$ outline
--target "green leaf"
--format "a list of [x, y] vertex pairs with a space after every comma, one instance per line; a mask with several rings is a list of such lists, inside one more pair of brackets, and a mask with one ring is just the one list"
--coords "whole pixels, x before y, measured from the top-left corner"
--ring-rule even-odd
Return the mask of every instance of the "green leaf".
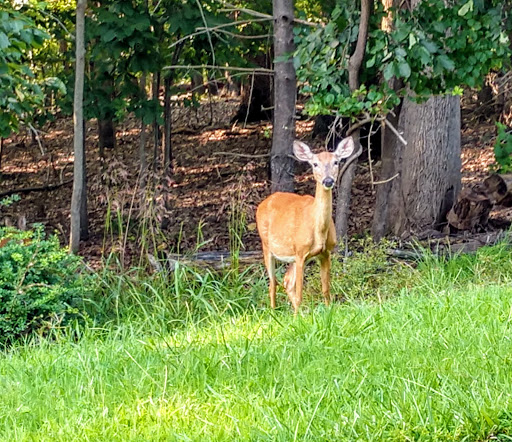
[[101, 40], [106, 43], [107, 43], [113, 40], [116, 36], [116, 30], [112, 29], [110, 29], [105, 32], [105, 33], [101, 35]]
[[427, 49], [430, 54], [434, 54], [434, 53], [438, 52], [438, 48], [437, 44], [429, 40], [424, 40], [423, 42], [422, 40], [422, 45]]
[[407, 53], [402, 47], [397, 47], [395, 50], [395, 52], [396, 56], [401, 57], [406, 57]]
[[412, 33], [410, 33], [409, 36], [409, 49], [413, 47], [417, 42], [416, 36]]
[[400, 76], [406, 79], [410, 77], [411, 73], [411, 69], [409, 65], [406, 61], [405, 61], [398, 63], [398, 68]]
[[420, 45], [416, 47], [418, 48], [417, 53], [417, 54], [422, 64], [425, 66], [429, 65], [431, 61], [431, 54], [424, 46]]
[[390, 62], [392, 63], [387, 64], [384, 69], [383, 72], [384, 77], [386, 81], [390, 80], [393, 77], [395, 68], [394, 67], [394, 62]]
[[460, 16], [465, 16], [469, 11], [473, 11], [473, 0], [470, 0], [459, 9], [458, 14]]
[[4, 33], [0, 31], [0, 49], [4, 49], [10, 46], [10, 41], [7, 35]]
[[400, 42], [404, 40], [408, 37], [409, 33], [409, 29], [407, 28], [398, 28], [393, 34], [394, 39], [398, 42]]
[[449, 71], [451, 71], [455, 69], [455, 64], [450, 58], [445, 55], [442, 55], [438, 57], [438, 60], [442, 67]]

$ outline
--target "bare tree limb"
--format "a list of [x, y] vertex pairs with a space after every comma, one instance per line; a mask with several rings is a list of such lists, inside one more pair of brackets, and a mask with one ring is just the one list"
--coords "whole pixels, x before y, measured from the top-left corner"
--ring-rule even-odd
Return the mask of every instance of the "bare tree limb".
[[397, 178], [397, 177], [401, 174], [397, 173], [395, 175], [387, 179], [379, 181], [372, 182], [373, 185], [376, 185], [385, 184]]
[[199, 0], [196, 0], [205, 28], [207, 36], [211, 51], [212, 60], [212, 64], [214, 65], [216, 64], [216, 60], [215, 51], [211, 37], [211, 31], [208, 25], [203, 9]]
[[177, 69], [187, 69], [191, 70], [204, 69], [214, 69], [232, 71], [238, 71], [243, 72], [264, 74], [273, 75], [275, 70], [264, 68], [249, 68], [239, 67], [225, 66], [203, 65], [170, 65], [162, 68], [162, 70]]
[[[273, 16], [259, 12], [251, 9], [238, 7], [235, 5], [225, 2], [224, 4], [228, 6], [228, 8], [224, 8], [219, 10], [219, 12], [232, 12], [236, 11], [244, 13], [255, 17], [268, 19], [273, 21]], [[296, 18], [292, 20], [297, 23], [313, 27], [318, 27], [322, 25], [319, 24]]]
[[396, 136], [401, 143], [405, 146], [407, 146], [408, 143], [402, 136], [390, 121], [386, 118], [383, 120], [385, 125], [387, 125], [390, 129]]
[[48, 16], [54, 20], [65, 32], [71, 40], [75, 40], [75, 37], [66, 27], [56, 16], [51, 13], [46, 11], [42, 8], [38, 8], [38, 12], [40, 12], [44, 15]]
[[225, 152], [219, 151], [221, 152], [213, 152], [212, 155], [217, 155], [221, 156], [222, 155], [239, 157], [248, 158], [268, 158], [270, 155], [270, 153], [264, 154], [247, 154], [232, 152]]
[[198, 35], [201, 35], [209, 31], [218, 31], [226, 27], [236, 26], [241, 25], [248, 24], [256, 22], [263, 22], [271, 20], [271, 18], [266, 18], [262, 19], [244, 20], [221, 24], [214, 27], [206, 28], [198, 27], [196, 32], [185, 36], [179, 39], [175, 42], [168, 46], [171, 48], [177, 45], [182, 42], [192, 38]]
[[39, 132], [38, 130], [34, 128], [34, 127], [31, 123], [27, 123], [30, 129], [34, 134], [39, 147], [42, 155], [44, 156], [45, 154], [45, 152], [40, 139]]

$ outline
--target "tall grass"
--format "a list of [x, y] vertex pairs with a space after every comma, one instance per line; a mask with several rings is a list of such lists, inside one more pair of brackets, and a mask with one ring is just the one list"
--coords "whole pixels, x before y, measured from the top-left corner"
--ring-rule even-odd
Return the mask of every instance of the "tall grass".
[[89, 300], [88, 308], [97, 323], [80, 330], [81, 337], [65, 332], [35, 345], [28, 342], [0, 356], [0, 435], [3, 440], [315, 440], [393, 440], [512, 440], [512, 422], [512, 254], [505, 245], [481, 249], [477, 254], [446, 259], [429, 256], [417, 266], [390, 266], [381, 250], [374, 249], [371, 256], [362, 252], [334, 265], [333, 291], [346, 300], [327, 309], [320, 303], [316, 269], [308, 269], [308, 297], [303, 314], [294, 317], [281, 294], [279, 310], [268, 310], [267, 285], [261, 266], [221, 273], [178, 266], [173, 271], [145, 274], [136, 270], [98, 273], [96, 296]]

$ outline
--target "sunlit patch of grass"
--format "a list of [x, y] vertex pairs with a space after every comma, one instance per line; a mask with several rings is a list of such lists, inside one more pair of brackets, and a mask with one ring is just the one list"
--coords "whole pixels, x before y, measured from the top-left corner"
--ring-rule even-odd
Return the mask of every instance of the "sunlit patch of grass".
[[118, 440], [134, 439], [237, 440], [358, 440], [405, 440], [426, 438], [432, 440], [484, 440], [492, 434], [509, 435], [512, 409], [512, 340], [511, 289], [493, 286], [464, 292], [456, 291], [429, 296], [408, 295], [381, 304], [355, 301], [295, 317], [287, 311], [270, 312], [260, 309], [189, 324], [186, 328], [163, 333], [140, 324], [123, 323], [101, 336], [90, 329], [78, 343], [65, 340], [58, 345], [44, 344], [37, 347], [22, 347], [4, 355], [0, 363], [0, 420], [6, 440], [38, 439], [71, 440], [94, 438]]

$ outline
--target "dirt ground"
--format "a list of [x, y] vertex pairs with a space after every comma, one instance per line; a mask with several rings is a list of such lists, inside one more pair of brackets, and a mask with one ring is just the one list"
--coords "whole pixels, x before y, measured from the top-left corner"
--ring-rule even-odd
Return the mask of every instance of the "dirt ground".
[[[259, 250], [259, 241], [254, 222], [256, 205], [270, 192], [267, 161], [271, 145], [271, 124], [267, 123], [230, 125], [230, 120], [240, 103], [233, 99], [215, 99], [204, 102], [199, 109], [187, 108], [176, 104], [174, 111], [172, 144], [174, 159], [174, 174], [166, 183], [149, 175], [147, 190], [155, 181], [156, 196], [152, 197], [140, 189], [139, 170], [139, 123], [131, 118], [117, 128], [117, 147], [112, 151], [106, 151], [104, 162], [100, 161], [96, 122], [90, 121], [87, 127], [88, 212], [90, 219], [90, 239], [83, 244], [82, 253], [93, 260], [112, 247], [123, 247], [137, 251], [136, 236], [150, 224], [159, 224], [165, 218], [169, 221], [164, 235], [158, 235], [157, 248], [175, 252], [198, 250], [228, 250], [237, 226], [246, 225], [242, 240], [245, 250]], [[72, 122], [70, 118], [60, 118], [43, 128], [40, 146], [27, 132], [5, 140], [1, 168], [0, 194], [17, 189], [22, 199], [8, 207], [0, 207], [0, 225], [29, 225], [42, 222], [48, 231], [57, 233], [64, 245], [69, 239], [69, 213], [72, 185], [73, 153]], [[470, 185], [485, 178], [493, 161], [492, 148], [495, 136], [494, 124], [490, 122], [475, 122], [474, 112], [468, 107], [463, 111], [462, 149], [463, 185]], [[372, 189], [369, 163], [359, 162], [353, 190], [349, 231], [350, 235], [363, 234], [370, 229], [376, 191]], [[314, 193], [314, 185], [309, 169], [301, 167], [296, 178], [296, 190], [300, 193]], [[323, 140], [311, 140], [313, 121], [297, 121], [297, 136], [319, 150]], [[505, 226], [512, 217], [511, 209], [493, 210], [491, 221]], [[145, 156], [150, 164], [153, 152], [149, 135]], [[116, 234], [129, 225], [121, 246]], [[25, 188], [56, 186], [49, 189], [29, 191]], [[372, 168], [378, 170], [378, 160]]]

